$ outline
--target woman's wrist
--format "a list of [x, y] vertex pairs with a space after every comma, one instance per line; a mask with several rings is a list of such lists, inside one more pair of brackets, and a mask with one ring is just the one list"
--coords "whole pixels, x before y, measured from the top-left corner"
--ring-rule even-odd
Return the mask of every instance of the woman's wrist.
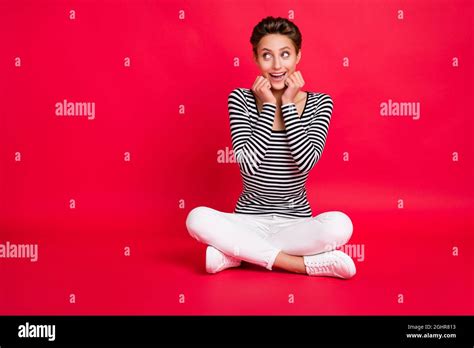
[[294, 101], [289, 99], [283, 99], [282, 97], [282, 105], [293, 103], [294, 103]]

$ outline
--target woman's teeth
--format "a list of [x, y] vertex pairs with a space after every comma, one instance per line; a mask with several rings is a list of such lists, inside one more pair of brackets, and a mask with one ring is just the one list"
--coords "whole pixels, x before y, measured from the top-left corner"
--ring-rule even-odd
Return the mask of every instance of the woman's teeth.
[[284, 74], [272, 75], [274, 74], [269, 74], [272, 79], [273, 80], [277, 81], [281, 81], [285, 78], [286, 74], [287, 73], [282, 73]]

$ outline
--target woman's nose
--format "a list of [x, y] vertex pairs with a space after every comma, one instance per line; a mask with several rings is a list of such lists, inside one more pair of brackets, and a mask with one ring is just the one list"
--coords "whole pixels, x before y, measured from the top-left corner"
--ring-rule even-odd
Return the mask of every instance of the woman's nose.
[[275, 71], [279, 71], [279, 70], [282, 65], [279, 58], [276, 58], [274, 61], [273, 67], [274, 71], [277, 70]]

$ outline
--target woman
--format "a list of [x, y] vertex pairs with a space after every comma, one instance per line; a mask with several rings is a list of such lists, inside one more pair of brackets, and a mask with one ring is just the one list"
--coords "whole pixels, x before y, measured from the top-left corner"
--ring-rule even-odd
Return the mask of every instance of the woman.
[[351, 257], [336, 248], [348, 242], [352, 234], [353, 226], [350, 218], [341, 211], [324, 212], [314, 217], [307, 199], [305, 185], [309, 173], [321, 156], [325, 143], [333, 107], [333, 102], [328, 94], [299, 90], [305, 84], [301, 72], [295, 70], [301, 58], [301, 35], [297, 25], [284, 18], [266, 17], [254, 28], [250, 41], [253, 47], [254, 60], [262, 74], [256, 78], [251, 90], [244, 88], [235, 88], [228, 96], [228, 106], [233, 150], [240, 169], [244, 188], [232, 213], [222, 212], [209, 207], [200, 206], [193, 209], [187, 216], [186, 224], [189, 234], [195, 239], [208, 245], [206, 253], [206, 271], [213, 274], [231, 267], [237, 267], [244, 261], [259, 265], [270, 270], [276, 267], [287, 271], [315, 276], [329, 276], [347, 279], [355, 276], [356, 268]]

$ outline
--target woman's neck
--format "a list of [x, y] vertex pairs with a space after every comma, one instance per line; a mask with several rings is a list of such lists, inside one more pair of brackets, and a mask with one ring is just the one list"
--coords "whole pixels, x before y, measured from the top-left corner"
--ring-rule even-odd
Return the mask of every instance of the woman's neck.
[[[286, 89], [282, 89], [284, 90], [272, 90], [272, 92], [274, 96], [277, 101], [277, 104], [280, 105], [282, 104], [281, 98], [284, 93]], [[301, 96], [305, 94], [304, 93], [303, 91], [299, 91], [295, 98], [296, 99], [295, 102], [298, 101], [304, 97]]]
[[281, 103], [281, 98], [284, 92], [284, 90], [272, 90], [272, 92], [274, 96], [278, 103]]

